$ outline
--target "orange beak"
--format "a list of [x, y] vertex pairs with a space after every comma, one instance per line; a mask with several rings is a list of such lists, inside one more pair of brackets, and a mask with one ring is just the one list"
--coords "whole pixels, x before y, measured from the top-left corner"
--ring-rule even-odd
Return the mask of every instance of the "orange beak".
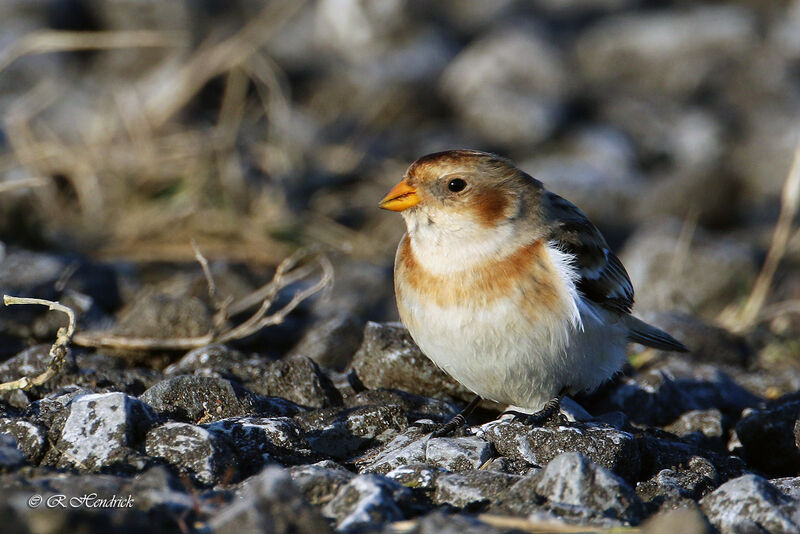
[[383, 209], [399, 212], [414, 206], [418, 204], [420, 200], [417, 194], [417, 189], [411, 186], [404, 180], [390, 190], [388, 194], [379, 202], [379, 207]]

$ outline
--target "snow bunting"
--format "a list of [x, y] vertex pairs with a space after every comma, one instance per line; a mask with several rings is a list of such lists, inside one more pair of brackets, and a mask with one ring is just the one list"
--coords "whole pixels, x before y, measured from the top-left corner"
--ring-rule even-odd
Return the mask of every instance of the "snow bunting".
[[543, 184], [497, 155], [471, 150], [455, 150], [426, 155], [410, 165], [403, 180], [384, 197], [379, 207], [401, 213], [408, 228], [396, 253], [394, 283], [400, 318], [420, 348], [438, 366], [477, 395], [528, 414], [557, 407], [560, 395], [592, 390], [619, 371], [626, 359], [625, 343], [634, 342], [664, 350], [687, 351], [683, 345], [668, 334], [632, 316], [633, 288], [625, 269], [598, 230], [577, 206], [545, 189]]

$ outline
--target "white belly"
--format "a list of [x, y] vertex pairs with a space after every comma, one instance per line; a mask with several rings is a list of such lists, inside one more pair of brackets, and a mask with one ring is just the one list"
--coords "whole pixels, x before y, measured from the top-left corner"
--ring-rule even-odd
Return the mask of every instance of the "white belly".
[[625, 329], [620, 325], [613, 324], [614, 316], [577, 297], [582, 325], [575, 326], [567, 315], [550, 322], [531, 323], [524, 318], [518, 304], [511, 299], [503, 299], [481, 309], [468, 309], [456, 307], [442, 308], [418, 295], [406, 294], [404, 306], [400, 306], [402, 319], [422, 351], [441, 368], [458, 381], [481, 397], [534, 412], [565, 388], [571, 393], [595, 388], [619, 370], [625, 360]]

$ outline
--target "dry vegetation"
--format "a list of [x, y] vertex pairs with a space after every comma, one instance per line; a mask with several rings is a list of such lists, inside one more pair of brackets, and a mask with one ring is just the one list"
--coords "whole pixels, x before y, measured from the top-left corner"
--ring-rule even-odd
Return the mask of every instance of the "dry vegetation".
[[[133, 85], [113, 83], [93, 89], [91, 109], [75, 123], [68, 138], [53, 131], [44, 116], [69, 88], [44, 80], [16, 102], [3, 120], [9, 143], [8, 151], [0, 156], [0, 171], [24, 177], [0, 183], [0, 192], [26, 190], [49, 232], [98, 257], [169, 261], [191, 259], [190, 239], [195, 239], [211, 258], [275, 264], [297, 245], [272, 236], [299, 223], [285, 206], [285, 193], [279, 185], [281, 179], [299, 172], [304, 155], [295, 150], [285, 136], [285, 118], [290, 111], [286, 85], [279, 67], [265, 54], [262, 46], [305, 2], [272, 2], [244, 27], [226, 38], [211, 37], [191, 51], [186, 34], [154, 31], [82, 32], [38, 31], [27, 35], [0, 52], [0, 73], [14, 62], [29, 55], [68, 51], [158, 48], [161, 52], [160, 66]], [[180, 114], [212, 80], [223, 85], [217, 116], [208, 122], [193, 122]], [[245, 174], [250, 164], [274, 180], [254, 184]], [[240, 147], [242, 131], [263, 131], [259, 139], [248, 139], [244, 153]]]

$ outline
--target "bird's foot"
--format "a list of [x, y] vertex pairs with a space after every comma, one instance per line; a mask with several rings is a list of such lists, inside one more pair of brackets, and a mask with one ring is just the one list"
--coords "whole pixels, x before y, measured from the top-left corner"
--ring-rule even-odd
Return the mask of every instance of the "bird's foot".
[[466, 424], [466, 418], [475, 408], [481, 401], [481, 397], [476, 396], [461, 412], [452, 418], [446, 423], [432, 433], [432, 438], [444, 437], [449, 435], [462, 427]]
[[448, 436], [465, 425], [466, 421], [465, 417], [460, 414], [458, 414], [440, 427], [432, 433], [431, 437], [435, 438], [444, 437]]
[[513, 420], [531, 426], [545, 426], [546, 423], [562, 424], [566, 422], [566, 418], [560, 413], [560, 404], [564, 394], [561, 394], [545, 403], [541, 410], [532, 414], [523, 413], [511, 411], [506, 412], [514, 415]]

